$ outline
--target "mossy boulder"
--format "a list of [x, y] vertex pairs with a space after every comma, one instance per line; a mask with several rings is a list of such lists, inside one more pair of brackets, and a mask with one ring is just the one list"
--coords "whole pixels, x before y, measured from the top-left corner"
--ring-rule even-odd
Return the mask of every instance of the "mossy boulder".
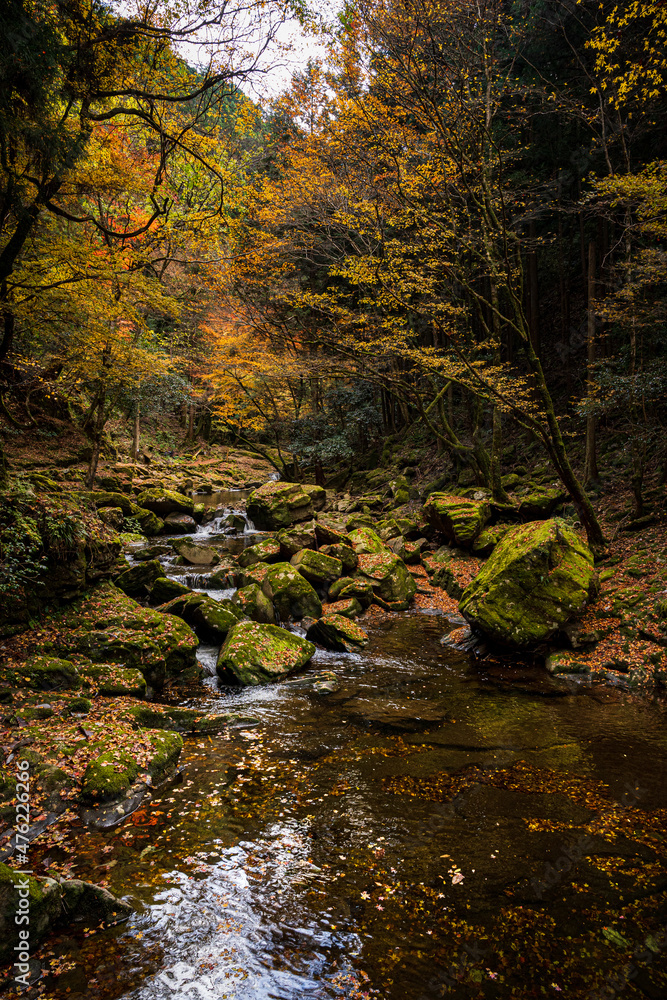
[[117, 507], [106, 507], [98, 509], [98, 516], [103, 523], [117, 530], [121, 530], [124, 524], [125, 517], [122, 510]]
[[300, 574], [310, 582], [317, 585], [327, 585], [332, 581], [342, 575], [342, 561], [332, 556], [310, 549], [303, 549], [292, 557], [290, 564], [296, 568]]
[[200, 545], [189, 539], [177, 539], [173, 540], [172, 545], [174, 549], [183, 560], [190, 565], [203, 566], [209, 566], [217, 564], [220, 558], [218, 552], [213, 548], [209, 546]]
[[239, 575], [239, 579], [242, 587], [244, 587], [256, 584], [261, 587], [263, 585], [269, 570], [269, 564], [265, 563], [256, 563], [240, 571]]
[[153, 512], [142, 508], [137, 507], [131, 517], [139, 524], [142, 533], [148, 537], [153, 537], [162, 533], [164, 529], [164, 521]]
[[114, 491], [91, 491], [93, 492], [80, 494], [90, 497], [98, 510], [111, 508], [120, 509], [125, 517], [131, 517], [138, 506], [132, 501], [130, 497], [123, 493]]
[[238, 561], [238, 565], [243, 568], [248, 567], [260, 562], [275, 562], [279, 560], [281, 555], [281, 546], [280, 542], [271, 538], [267, 538], [245, 549], [239, 556]]
[[197, 529], [197, 521], [191, 516], [184, 513], [171, 513], [164, 518], [164, 530], [166, 534], [187, 535], [195, 533]]
[[322, 545], [319, 551], [320, 553], [341, 561], [342, 567], [342, 572], [347, 575], [353, 573], [356, 569], [358, 565], [358, 556], [352, 547], [346, 544], [340, 543], [334, 544], [326, 544]]
[[474, 554], [483, 557], [489, 556], [497, 544], [507, 533], [510, 529], [510, 525], [499, 524], [484, 529], [473, 543], [472, 550]]
[[45, 640], [55, 653], [77, 653], [95, 663], [116, 663], [139, 670], [154, 688], [159, 689], [166, 678], [191, 677], [197, 675], [199, 670], [196, 660], [197, 638], [188, 625], [172, 615], [164, 615], [154, 610], [142, 607], [111, 584], [102, 585], [65, 609], [51, 613], [43, 623], [54, 632], [54, 638]]
[[98, 805], [123, 797], [142, 774], [149, 774], [154, 784], [159, 784], [175, 767], [183, 747], [182, 738], [176, 733], [168, 732], [146, 734], [135, 754], [109, 745], [102, 748], [102, 752], [89, 763], [83, 775], [80, 797], [81, 802], [88, 805]]
[[322, 511], [326, 505], [327, 499], [326, 490], [319, 485], [307, 484], [300, 487], [303, 491], [310, 499], [314, 511]]
[[345, 616], [334, 613], [329, 613], [310, 626], [306, 634], [306, 639], [335, 651], [356, 652], [364, 648], [368, 643], [368, 636], [365, 630]]
[[327, 615], [333, 614], [343, 616], [352, 619], [358, 617], [362, 612], [362, 607], [359, 601], [354, 598], [348, 598], [331, 603], [329, 603], [325, 609]]
[[298, 570], [289, 563], [282, 562], [268, 566], [264, 578], [261, 583], [262, 590], [272, 603], [280, 618], [284, 621], [290, 618], [299, 620], [305, 616], [316, 618], [321, 616], [321, 601], [313, 587]]
[[[356, 579], [370, 584], [376, 597], [380, 598], [395, 610], [407, 609], [410, 601], [416, 592], [416, 584], [405, 563], [397, 556], [387, 549], [377, 553], [360, 554], [359, 559], [359, 566]], [[355, 596], [343, 590], [340, 596]]]
[[259, 530], [275, 530], [288, 527], [293, 524], [312, 518], [315, 509], [309, 493], [299, 484], [278, 482], [269, 482], [254, 490], [248, 498], [246, 507], [248, 516]]
[[375, 599], [375, 594], [371, 582], [357, 578], [348, 578], [346, 577], [334, 582], [329, 589], [328, 596], [329, 600], [344, 600], [355, 599], [360, 604], [362, 608], [367, 608]]
[[[15, 946], [20, 942], [19, 931], [27, 928], [29, 932], [30, 951], [32, 951], [61, 916], [62, 910], [62, 893], [59, 883], [50, 878], [40, 879], [15, 871], [5, 864], [0, 862], [0, 962], [13, 962], [17, 960]], [[16, 925], [16, 912], [29, 914], [29, 924]], [[29, 967], [25, 962], [25, 972]]]
[[239, 608], [245, 616], [255, 622], [267, 624], [275, 624], [275, 612], [272, 603], [262, 590], [259, 584], [255, 583], [239, 589], [235, 593], [232, 600]]
[[127, 720], [137, 727], [185, 734], [214, 733], [221, 732], [231, 725], [253, 724], [257, 721], [249, 717], [243, 717], [237, 713], [215, 714], [205, 714], [197, 709], [158, 705], [138, 705], [128, 708], [126, 715]]
[[302, 667], [309, 661], [316, 649], [312, 643], [277, 626], [252, 622], [240, 622], [231, 630], [220, 652], [217, 665], [217, 674], [226, 683], [253, 686], [277, 680]]
[[171, 513], [182, 513], [192, 516], [194, 511], [194, 503], [192, 499], [176, 491], [165, 489], [147, 489], [138, 494], [136, 499], [137, 505], [163, 518]]
[[549, 518], [558, 508], [562, 506], [568, 495], [561, 490], [556, 488], [549, 489], [538, 489], [521, 498], [519, 505], [519, 517], [524, 521], [543, 520]]
[[599, 585], [590, 550], [569, 525], [559, 518], [516, 527], [510, 530], [497, 545], [479, 573], [465, 590], [460, 601], [460, 611], [473, 627], [495, 641], [512, 647], [527, 647], [550, 639], [568, 622], [583, 612], [598, 591]]
[[80, 673], [84, 687], [91, 687], [99, 694], [106, 697], [117, 697], [122, 696], [143, 698], [146, 694], [147, 686], [145, 678], [139, 670], [120, 666], [116, 664], [91, 664], [80, 668]]
[[186, 622], [203, 641], [214, 643], [222, 643], [231, 628], [237, 623], [243, 614], [242, 610], [230, 602], [218, 602], [206, 594], [192, 592], [175, 598], [157, 609], [164, 614], [174, 615]]
[[115, 585], [126, 594], [132, 597], [146, 597], [151, 590], [156, 580], [165, 576], [165, 571], [157, 559], [152, 559], [127, 568], [114, 579]]
[[75, 665], [69, 660], [51, 656], [38, 656], [31, 657], [19, 666], [11, 668], [0, 666], [0, 681], [13, 687], [42, 691], [50, 691], [76, 689], [81, 687], [81, 678]]
[[476, 500], [443, 493], [433, 493], [428, 499], [423, 512], [428, 522], [434, 530], [443, 534], [448, 541], [463, 547], [470, 547], [490, 519], [491, 513], [490, 505], [484, 500]]
[[317, 544], [317, 538], [315, 528], [311, 525], [305, 524], [295, 528], [281, 530], [277, 536], [281, 549], [281, 554], [284, 559], [290, 559], [300, 550], [306, 548], [315, 548]]
[[163, 576], [155, 580], [149, 593], [149, 599], [152, 604], [157, 605], [165, 604], [170, 601], [179, 596], [186, 595], [192, 593], [191, 589], [177, 581], [168, 578]]
[[319, 545], [340, 545], [351, 546], [351, 541], [349, 536], [345, 530], [340, 526], [330, 521], [319, 519], [315, 525], [315, 536]]
[[386, 549], [386, 545], [377, 533], [373, 529], [363, 526], [355, 529], [349, 532], [350, 543], [356, 554], [360, 554], [379, 553]]

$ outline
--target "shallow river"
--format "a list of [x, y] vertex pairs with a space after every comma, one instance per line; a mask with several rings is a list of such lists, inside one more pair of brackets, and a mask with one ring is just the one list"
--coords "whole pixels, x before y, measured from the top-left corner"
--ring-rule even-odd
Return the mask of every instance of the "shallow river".
[[[107, 877], [113, 893], [132, 897], [138, 911], [126, 925], [86, 936], [70, 931], [49, 945], [63, 960], [63, 974], [44, 981], [47, 997], [276, 1000], [374, 997], [398, 1000], [440, 997], [667, 997], [666, 963], [665, 846], [667, 733], [663, 709], [612, 689], [567, 687], [531, 667], [486, 668], [440, 644], [452, 625], [444, 615], [404, 613], [376, 620], [363, 656], [319, 652], [301, 677], [262, 689], [219, 690], [213, 678], [200, 704], [212, 711], [237, 710], [257, 721], [222, 735], [186, 739], [181, 782], [162, 791], [114, 831], [81, 831], [77, 861], [84, 878]], [[336, 673], [341, 687], [333, 694], [316, 693], [304, 678], [326, 670]], [[202, 660], [210, 662], [215, 651], [202, 649]]]

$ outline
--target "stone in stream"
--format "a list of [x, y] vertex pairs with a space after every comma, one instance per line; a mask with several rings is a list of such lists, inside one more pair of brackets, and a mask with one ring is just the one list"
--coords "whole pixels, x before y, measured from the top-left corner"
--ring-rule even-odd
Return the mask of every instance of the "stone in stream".
[[310, 549], [303, 549], [292, 557], [290, 564], [296, 568], [302, 576], [311, 583], [319, 585], [327, 585], [337, 578], [341, 577], [343, 569], [341, 560], [321, 552]]
[[262, 583], [262, 590], [272, 603], [282, 621], [292, 618], [297, 620], [307, 616], [320, 618], [322, 609], [320, 599], [310, 583], [289, 563], [282, 562], [268, 566]]
[[432, 493], [424, 507], [424, 514], [433, 529], [442, 533], [446, 539], [455, 545], [469, 548], [482, 531], [491, 516], [491, 506], [484, 500], [476, 500], [443, 493]]
[[150, 604], [157, 605], [165, 604], [176, 597], [192, 593], [191, 589], [177, 581], [168, 578], [164, 576], [156, 579], [149, 593]]
[[146, 597], [151, 590], [156, 580], [165, 577], [165, 571], [157, 559], [152, 559], [127, 568], [114, 579], [115, 585], [127, 595], [133, 597]]
[[190, 594], [178, 596], [156, 609], [161, 613], [174, 615], [186, 622], [200, 638], [207, 642], [218, 643], [223, 642], [230, 629], [236, 624], [243, 615], [243, 611], [231, 602], [216, 601], [207, 594], [191, 592]]
[[275, 614], [273, 605], [256, 582], [237, 590], [232, 598], [233, 603], [237, 605], [246, 617], [258, 623], [275, 624]]
[[416, 699], [397, 699], [385, 700], [379, 698], [355, 698], [345, 703], [344, 711], [354, 719], [367, 724], [371, 724], [392, 730], [411, 732], [422, 730], [435, 725], [440, 725], [447, 720], [447, 712], [429, 701]]
[[155, 559], [161, 556], [169, 555], [173, 553], [173, 549], [170, 543], [159, 543], [156, 544], [134, 549], [132, 555], [136, 561], [143, 562]]
[[524, 647], [548, 640], [571, 619], [582, 613], [599, 590], [599, 582], [594, 567], [592, 553], [571, 527], [560, 518], [514, 527], [500, 541], [478, 574], [465, 590], [460, 602], [460, 611], [471, 625], [490, 639], [508, 646]]
[[261, 541], [245, 549], [239, 556], [238, 561], [238, 565], [243, 568], [249, 567], [257, 563], [264, 562], [274, 562], [280, 560], [281, 548], [280, 544], [276, 539], [269, 538]]
[[178, 534], [187, 535], [195, 533], [197, 529], [197, 524], [194, 518], [187, 514], [183, 513], [171, 513], [164, 518], [164, 529], [167, 534]]
[[313, 525], [306, 524], [289, 529], [284, 529], [278, 532], [277, 538], [281, 547], [281, 555], [286, 559], [290, 559], [298, 552], [303, 549], [310, 548], [316, 548], [317, 542], [317, 538], [315, 529]]
[[326, 615], [332, 614], [339, 615], [352, 619], [360, 615], [363, 609], [359, 601], [356, 598], [352, 597], [328, 604], [323, 609]]
[[339, 560], [342, 565], [342, 572], [346, 575], [352, 573], [357, 569], [358, 563], [358, 559], [357, 555], [352, 547], [348, 545], [340, 543], [321, 545], [319, 552]]
[[194, 509], [194, 501], [190, 498], [173, 490], [152, 488], [142, 491], [136, 498], [139, 506], [150, 511], [163, 518], [167, 515], [174, 513], [182, 513], [192, 516]]
[[312, 692], [324, 695], [336, 693], [341, 689], [341, 682], [335, 673], [331, 671], [322, 671], [312, 674], [307, 674], [288, 679], [282, 682], [281, 686], [291, 690]]
[[159, 784], [174, 770], [183, 746], [182, 736], [174, 732], [149, 732], [142, 739], [140, 760], [130, 752], [116, 748], [111, 737], [89, 748], [98, 753], [87, 766], [83, 776], [79, 800], [86, 805], [99, 805], [119, 798], [127, 793], [143, 772], [147, 772], [154, 784]]
[[132, 908], [126, 903], [116, 898], [104, 887], [76, 879], [57, 881], [47, 877], [36, 878], [14, 870], [4, 863], [0, 863], [0, 962], [19, 961], [16, 945], [21, 941], [20, 931], [28, 926], [17, 924], [16, 919], [20, 896], [18, 890], [23, 887], [26, 891], [25, 898], [29, 915], [29, 932], [30, 950], [34, 949], [53, 927], [75, 921], [98, 925], [102, 923], [109, 925], [127, 919], [132, 912]]
[[309, 493], [299, 484], [272, 481], [264, 484], [249, 495], [247, 502], [247, 514], [259, 530], [276, 530], [312, 518], [315, 509]]
[[172, 543], [174, 550], [188, 563], [192, 565], [203, 566], [208, 566], [213, 565], [219, 562], [219, 554], [213, 547], [196, 544], [190, 539], [175, 539]]
[[[359, 555], [358, 579], [371, 584], [374, 596], [389, 605], [391, 610], [406, 610], [416, 591], [417, 587], [414, 579], [401, 559], [384, 547], [382, 552]], [[340, 596], [356, 596], [342, 591]]]
[[277, 626], [250, 622], [240, 622], [230, 632], [220, 652], [217, 664], [217, 673], [223, 682], [246, 686], [264, 684], [281, 678], [305, 665], [315, 652], [315, 646], [306, 640]]
[[184, 734], [219, 733], [230, 727], [257, 725], [258, 719], [236, 713], [212, 714], [202, 713], [196, 709], [158, 705], [139, 705], [128, 708], [126, 715], [127, 720], [141, 728], [154, 729]]
[[368, 643], [368, 634], [358, 625], [345, 616], [329, 613], [323, 617], [308, 629], [306, 636], [308, 640], [333, 651], [357, 652], [365, 647]]

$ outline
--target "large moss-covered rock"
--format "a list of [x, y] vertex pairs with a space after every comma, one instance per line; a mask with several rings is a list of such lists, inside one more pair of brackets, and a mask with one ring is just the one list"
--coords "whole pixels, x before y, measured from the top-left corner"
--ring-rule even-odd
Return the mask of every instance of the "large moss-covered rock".
[[357, 652], [368, 644], [368, 636], [364, 629], [344, 616], [330, 612], [312, 625], [311, 625], [306, 634], [308, 640], [319, 644], [330, 650], [350, 652]]
[[338, 543], [336, 544], [325, 544], [320, 547], [320, 553], [334, 558], [341, 561], [342, 567], [342, 572], [347, 575], [353, 573], [356, 569], [358, 565], [358, 557], [353, 548], [346, 544]]
[[238, 559], [238, 565], [244, 568], [249, 567], [260, 562], [274, 562], [280, 560], [281, 550], [281, 543], [271, 538], [267, 538], [245, 549], [240, 555]]
[[255, 719], [238, 713], [206, 714], [196, 709], [161, 705], [138, 705], [128, 708], [126, 715], [127, 720], [138, 727], [143, 728], [182, 733], [215, 733], [223, 731], [229, 726], [248, 725], [257, 723]]
[[353, 597], [344, 599], [328, 604], [325, 609], [327, 615], [340, 615], [352, 619], [359, 616], [362, 612], [362, 606], [358, 599]]
[[146, 597], [157, 579], [165, 576], [164, 569], [156, 558], [125, 569], [114, 581], [115, 585], [126, 594], [133, 597]]
[[315, 511], [322, 511], [326, 505], [327, 498], [326, 491], [324, 488], [318, 485], [306, 484], [301, 487], [304, 493], [309, 496], [312, 506]]
[[174, 513], [182, 513], [192, 516], [194, 511], [194, 501], [190, 498], [173, 490], [163, 489], [148, 489], [141, 492], [137, 497], [137, 505], [161, 517]]
[[191, 565], [204, 566], [210, 566], [219, 563], [219, 556], [216, 550], [210, 546], [200, 545], [188, 538], [180, 539], [174, 539], [172, 543], [174, 550], [181, 556], [183, 560]]
[[197, 529], [197, 523], [194, 518], [187, 514], [183, 513], [173, 513], [168, 515], [164, 519], [164, 530], [166, 534], [187, 535], [195, 533]]
[[332, 584], [329, 589], [328, 594], [329, 601], [356, 599], [362, 608], [367, 608], [373, 601], [375, 596], [372, 585], [369, 581], [356, 578], [343, 577]]
[[70, 660], [47, 656], [32, 656], [18, 667], [10, 668], [0, 665], [0, 682], [12, 687], [23, 688], [40, 691], [49, 691], [73, 689], [78, 689], [81, 685], [81, 680], [78, 669]]
[[261, 582], [262, 590], [272, 603], [280, 618], [284, 621], [290, 618], [299, 619], [306, 617], [320, 618], [321, 612], [321, 601], [312, 586], [299, 571], [289, 563], [282, 562], [268, 566], [264, 578]]
[[349, 532], [350, 543], [357, 554], [361, 554], [378, 553], [386, 549], [386, 545], [379, 536], [373, 529], [362, 526]]
[[125, 518], [123, 512], [120, 508], [112, 507], [98, 509], [98, 517], [107, 525], [118, 531], [122, 530]]
[[334, 557], [311, 549], [303, 549], [292, 557], [290, 564], [296, 568], [302, 576], [312, 583], [318, 585], [325, 585], [338, 578], [342, 575], [342, 561]]
[[247, 686], [267, 683], [281, 678], [305, 665], [312, 657], [315, 647], [312, 643], [274, 625], [251, 622], [241, 622], [230, 632], [220, 652], [216, 671], [224, 682]]
[[275, 612], [272, 603], [262, 590], [259, 584], [255, 583], [237, 590], [232, 599], [233, 603], [237, 605], [245, 616], [255, 622], [267, 624], [275, 624]]
[[165, 614], [175, 615], [187, 623], [202, 640], [213, 643], [219, 643], [223, 642], [228, 632], [239, 620], [242, 615], [242, 611], [230, 602], [218, 602], [206, 594], [194, 593], [178, 596], [164, 605], [160, 606], [157, 610]]
[[165, 604], [176, 597], [192, 593], [191, 589], [177, 581], [164, 577], [159, 577], [153, 584], [149, 594], [149, 599], [152, 604], [157, 605]]
[[[402, 560], [386, 548], [379, 552], [359, 555], [358, 579], [371, 585], [375, 597], [379, 598], [394, 610], [405, 610], [416, 591], [416, 583]], [[347, 587], [341, 592], [340, 597], [359, 596], [350, 592]]]
[[139, 525], [142, 533], [150, 538], [160, 534], [164, 529], [164, 521], [156, 514], [152, 511], [143, 508], [135, 507], [131, 516]]
[[310, 495], [299, 484], [278, 482], [268, 482], [251, 493], [247, 501], [247, 515], [259, 530], [276, 530], [312, 518], [314, 510]]
[[182, 737], [174, 732], [153, 732], [145, 734], [135, 753], [116, 749], [109, 743], [99, 748], [101, 752], [87, 766], [83, 776], [80, 799], [86, 805], [97, 805], [117, 799], [125, 794], [142, 773], [148, 773], [154, 784], [160, 783], [175, 767], [183, 747]]
[[460, 602], [460, 611], [476, 629], [495, 641], [511, 646], [526, 647], [549, 639], [572, 618], [582, 613], [599, 588], [591, 552], [567, 523], [558, 518], [513, 528], [500, 541], [479, 573], [465, 590]]
[[342, 526], [332, 521], [319, 519], [315, 525], [315, 535], [319, 545], [345, 545], [351, 547], [352, 544], [349, 536]]
[[490, 519], [491, 509], [487, 502], [441, 493], [432, 493], [424, 508], [424, 513], [432, 528], [440, 532], [452, 543], [464, 547], [470, 547]]
[[96, 663], [117, 663], [140, 670], [153, 687], [159, 689], [167, 678], [177, 678], [181, 675], [194, 676], [198, 671], [195, 653], [198, 645], [198, 639], [187, 624], [172, 615], [164, 615], [154, 610], [142, 607], [111, 584], [106, 583], [100, 586], [67, 608], [53, 613], [43, 622], [52, 633], [52, 638], [45, 640], [43, 648], [48, 645], [55, 654], [77, 653]]
[[91, 664], [80, 668], [80, 673], [84, 688], [91, 688], [97, 693], [106, 697], [136, 697], [141, 698], [145, 696], [147, 687], [145, 678], [139, 670], [112, 664]]
[[303, 524], [294, 528], [281, 530], [277, 536], [281, 549], [281, 554], [284, 559], [290, 559], [300, 550], [306, 548], [315, 548], [317, 544], [317, 539], [316, 532], [312, 524]]
[[473, 553], [482, 557], [489, 556], [498, 543], [510, 529], [511, 525], [502, 524], [498, 524], [484, 529], [481, 533], [475, 540], [472, 546]]

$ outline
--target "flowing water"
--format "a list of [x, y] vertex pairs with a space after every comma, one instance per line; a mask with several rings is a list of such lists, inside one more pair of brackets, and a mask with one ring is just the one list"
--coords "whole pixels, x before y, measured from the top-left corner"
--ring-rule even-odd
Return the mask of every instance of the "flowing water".
[[[217, 648], [201, 647], [208, 693], [191, 702], [206, 711], [241, 711], [246, 725], [216, 736], [187, 738], [180, 781], [161, 791], [113, 831], [81, 830], [76, 843], [78, 869], [87, 879], [106, 876], [114, 894], [131, 897], [137, 911], [127, 924], [86, 935], [71, 928], [48, 946], [62, 961], [61, 974], [44, 979], [45, 996], [140, 1000], [276, 1000], [373, 997], [399, 1000], [438, 997], [667, 996], [664, 876], [667, 738], [663, 708], [617, 691], [559, 683], [533, 667], [476, 664], [441, 644], [453, 623], [444, 615], [405, 612], [372, 620], [368, 650], [355, 655], [318, 652], [304, 673], [281, 684], [244, 690], [220, 689], [213, 676]], [[318, 692], [313, 679], [327, 671], [337, 675], [333, 693]]]

